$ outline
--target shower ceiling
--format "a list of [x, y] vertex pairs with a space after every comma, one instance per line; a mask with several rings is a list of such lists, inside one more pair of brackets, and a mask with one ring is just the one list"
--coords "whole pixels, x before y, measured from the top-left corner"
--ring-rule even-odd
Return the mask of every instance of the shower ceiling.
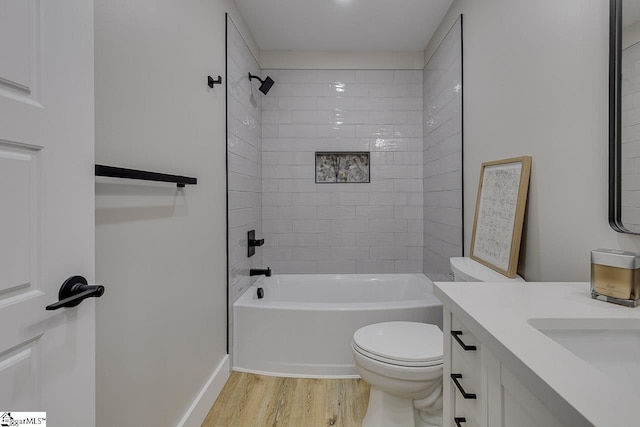
[[419, 51], [424, 49], [449, 8], [453, 0], [257, 0], [234, 0], [261, 50], [347, 51]]

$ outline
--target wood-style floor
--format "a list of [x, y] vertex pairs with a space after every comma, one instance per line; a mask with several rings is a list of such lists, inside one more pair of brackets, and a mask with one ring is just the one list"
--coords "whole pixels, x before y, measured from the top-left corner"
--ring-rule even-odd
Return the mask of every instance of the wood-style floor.
[[326, 427], [330, 426], [351, 427], [359, 427], [366, 411], [369, 394], [369, 385], [360, 379], [310, 379], [271, 377], [233, 371], [230, 377], [201, 427]]

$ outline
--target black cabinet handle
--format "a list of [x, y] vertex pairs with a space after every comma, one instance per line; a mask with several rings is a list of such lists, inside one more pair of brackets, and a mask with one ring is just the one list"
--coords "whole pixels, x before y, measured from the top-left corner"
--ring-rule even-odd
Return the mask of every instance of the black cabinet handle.
[[451, 333], [452, 336], [465, 351], [476, 351], [478, 348], [474, 345], [467, 345], [461, 340], [459, 336], [463, 335], [462, 331], [452, 330]]
[[85, 299], [91, 297], [101, 297], [104, 293], [104, 286], [100, 285], [88, 285], [87, 280], [81, 276], [74, 276], [67, 279], [60, 288], [58, 296], [60, 301], [47, 306], [45, 310], [55, 310], [64, 307], [74, 307], [80, 304]]
[[457, 427], [462, 427], [461, 424], [462, 423], [466, 423], [466, 418], [462, 417], [456, 417], [455, 416], [454, 421]]
[[462, 395], [464, 399], [476, 399], [477, 397], [475, 393], [467, 393], [463, 388], [459, 382], [458, 379], [462, 379], [462, 374], [457, 374], [451, 373], [451, 378], [458, 389]]

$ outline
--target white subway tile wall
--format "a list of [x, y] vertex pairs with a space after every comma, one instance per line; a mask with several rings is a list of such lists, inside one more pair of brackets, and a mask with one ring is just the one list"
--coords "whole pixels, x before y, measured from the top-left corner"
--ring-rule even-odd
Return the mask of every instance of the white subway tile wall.
[[[423, 175], [422, 70], [263, 70], [277, 82], [262, 103], [262, 184], [263, 228], [268, 244], [264, 248], [264, 263], [278, 273], [422, 273], [423, 239]], [[315, 151], [371, 151], [371, 182], [362, 184], [315, 184]]]
[[[261, 70], [242, 37], [230, 18], [227, 18], [227, 81], [228, 119], [227, 128], [228, 162], [229, 272], [229, 304], [232, 305], [239, 297], [258, 277], [249, 277], [249, 268], [263, 268], [263, 248], [256, 248], [256, 254], [249, 259], [247, 255], [247, 231], [254, 229], [258, 239], [262, 238], [263, 224], [262, 191], [263, 187], [262, 180], [264, 172], [262, 165], [262, 113], [261, 102], [264, 97], [248, 79], [248, 72], [261, 76]], [[272, 206], [266, 206], [265, 210], [272, 217], [277, 215], [269, 210]]]
[[[434, 275], [445, 275], [450, 271], [449, 258], [463, 255], [462, 218], [462, 77], [461, 20], [458, 19], [426, 65], [423, 77], [424, 150], [423, 155], [423, 183], [424, 193], [421, 207], [417, 200], [413, 201], [423, 210], [424, 228], [423, 272], [430, 277]], [[412, 210], [400, 212], [408, 218], [416, 213]], [[417, 257], [417, 251], [412, 254]]]
[[629, 231], [640, 232], [640, 44], [637, 43], [624, 49], [622, 57], [622, 83], [621, 87], [623, 111], [622, 134], [622, 222]]

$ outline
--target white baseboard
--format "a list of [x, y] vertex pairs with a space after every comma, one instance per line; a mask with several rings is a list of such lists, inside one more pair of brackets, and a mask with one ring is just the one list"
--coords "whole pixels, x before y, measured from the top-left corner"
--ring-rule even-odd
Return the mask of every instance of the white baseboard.
[[205, 418], [221, 391], [230, 375], [230, 365], [229, 354], [224, 357], [200, 392], [195, 399], [177, 426], [178, 427], [200, 427]]

